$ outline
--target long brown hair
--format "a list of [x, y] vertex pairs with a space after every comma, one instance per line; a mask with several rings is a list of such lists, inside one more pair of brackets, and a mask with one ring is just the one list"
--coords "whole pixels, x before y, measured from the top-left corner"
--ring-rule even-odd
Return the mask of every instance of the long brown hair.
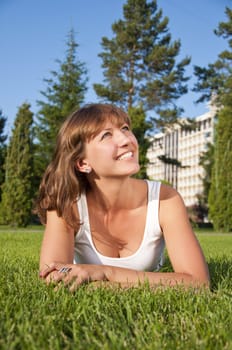
[[64, 122], [58, 134], [54, 155], [43, 176], [39, 191], [39, 194], [36, 206], [36, 211], [42, 223], [46, 225], [46, 212], [52, 210], [56, 210], [58, 216], [63, 218], [67, 224], [77, 230], [80, 224], [77, 212], [74, 208], [74, 204], [82, 192], [86, 191], [89, 185], [86, 175], [77, 169], [77, 162], [85, 157], [85, 144], [98, 134], [106, 122], [110, 120], [117, 125], [125, 123], [130, 124], [130, 120], [127, 114], [122, 110], [114, 105], [106, 104], [89, 104], [71, 114]]

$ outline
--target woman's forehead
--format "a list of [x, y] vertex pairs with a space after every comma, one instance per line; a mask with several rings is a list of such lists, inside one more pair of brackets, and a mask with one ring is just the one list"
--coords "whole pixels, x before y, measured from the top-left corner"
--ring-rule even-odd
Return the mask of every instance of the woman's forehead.
[[121, 125], [123, 123], [127, 122], [129, 118], [128, 117], [126, 114], [119, 114], [111, 113], [109, 114], [103, 115], [102, 122], [103, 124], [110, 123], [114, 125]]
[[105, 131], [114, 129], [115, 128], [119, 128], [125, 124], [127, 122], [123, 121], [119, 122], [116, 123], [111, 121], [107, 121], [107, 122], [98, 127], [97, 129], [92, 135], [91, 139], [94, 139], [95, 138], [100, 134]]
[[91, 137], [89, 138], [93, 138], [96, 136], [103, 130], [115, 127], [119, 127], [126, 123], [127, 124], [129, 124], [130, 120], [129, 119], [126, 115], [124, 116], [120, 116], [113, 114], [109, 114], [111, 115], [106, 115], [102, 118], [100, 118], [100, 121], [97, 117], [94, 121], [94, 124], [96, 125], [92, 125], [92, 131], [89, 136]]
[[128, 122], [124, 120], [106, 120], [105, 123], [103, 123], [100, 127], [100, 129], [108, 129], [116, 127], [120, 127], [126, 123]]

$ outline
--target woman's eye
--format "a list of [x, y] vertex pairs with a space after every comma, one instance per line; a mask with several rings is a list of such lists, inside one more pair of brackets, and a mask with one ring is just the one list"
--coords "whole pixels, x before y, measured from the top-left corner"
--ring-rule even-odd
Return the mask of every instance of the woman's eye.
[[102, 140], [106, 138], [111, 136], [111, 132], [106, 132], [102, 135], [101, 140]]
[[125, 125], [121, 128], [123, 129], [121, 130], [128, 131], [130, 130], [129, 126]]

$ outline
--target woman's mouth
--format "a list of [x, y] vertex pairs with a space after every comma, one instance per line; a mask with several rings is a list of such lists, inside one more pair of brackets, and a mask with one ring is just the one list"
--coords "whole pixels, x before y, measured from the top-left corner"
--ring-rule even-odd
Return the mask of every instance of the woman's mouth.
[[133, 157], [133, 153], [130, 151], [131, 152], [127, 152], [123, 154], [118, 157], [117, 156], [117, 160], [121, 160], [128, 159]]

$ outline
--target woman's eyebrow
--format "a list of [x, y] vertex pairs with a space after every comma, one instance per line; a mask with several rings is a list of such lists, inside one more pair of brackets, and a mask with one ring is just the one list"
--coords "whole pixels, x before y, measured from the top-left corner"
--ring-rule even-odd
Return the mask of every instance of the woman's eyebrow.
[[111, 127], [107, 128], [105, 128], [100, 131], [101, 132], [108, 131], [114, 129]]

